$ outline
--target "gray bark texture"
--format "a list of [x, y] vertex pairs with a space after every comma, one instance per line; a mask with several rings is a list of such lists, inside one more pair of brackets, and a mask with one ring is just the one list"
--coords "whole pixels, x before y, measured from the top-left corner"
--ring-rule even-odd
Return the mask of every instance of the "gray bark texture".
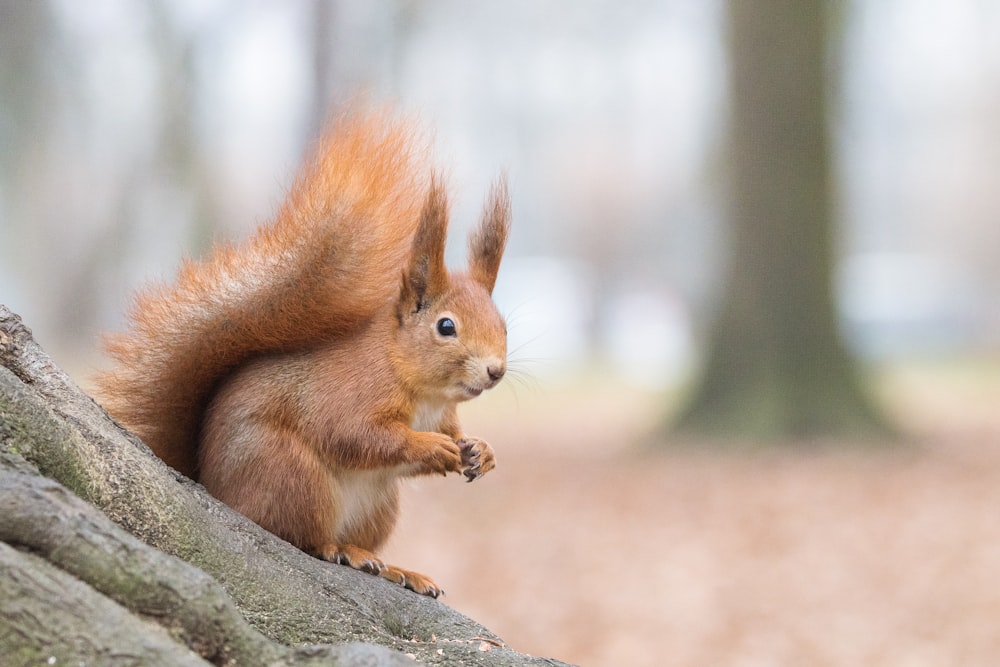
[[17, 316], [0, 304], [0, 654], [4, 665], [405, 665], [560, 665], [558, 661], [527, 656], [513, 651], [487, 629], [433, 599], [413, 593], [377, 577], [320, 561], [285, 543], [209, 496], [202, 487], [165, 466], [136, 438], [121, 428], [46, 355]]

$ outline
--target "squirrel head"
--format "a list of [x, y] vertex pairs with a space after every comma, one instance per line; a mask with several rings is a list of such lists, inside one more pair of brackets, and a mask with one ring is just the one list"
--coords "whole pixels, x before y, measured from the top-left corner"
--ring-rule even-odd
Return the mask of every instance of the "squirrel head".
[[397, 364], [407, 382], [421, 395], [442, 401], [465, 401], [496, 385], [506, 373], [506, 325], [491, 298], [509, 231], [510, 221], [510, 201], [505, 181], [501, 178], [492, 189], [478, 227], [469, 238], [468, 269], [462, 273], [449, 274], [444, 262], [448, 220], [448, 207], [444, 190], [434, 177], [423, 207], [417, 231], [413, 239], [409, 264], [403, 273], [397, 308]]

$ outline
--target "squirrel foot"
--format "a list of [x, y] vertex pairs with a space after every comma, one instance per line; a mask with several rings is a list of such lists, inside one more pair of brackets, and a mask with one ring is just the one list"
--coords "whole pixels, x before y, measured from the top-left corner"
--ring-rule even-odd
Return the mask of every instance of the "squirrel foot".
[[364, 572], [382, 577], [417, 593], [435, 598], [445, 593], [433, 580], [426, 576], [415, 572], [392, 566], [386, 564], [373, 553], [365, 549], [352, 545], [343, 545], [327, 544], [317, 549], [316, 554], [319, 558], [333, 563], [345, 565]]
[[496, 464], [493, 449], [486, 441], [473, 437], [467, 437], [458, 441], [461, 454], [462, 465], [466, 467], [462, 471], [468, 482], [475, 481], [494, 468]]
[[426, 576], [415, 572], [392, 566], [389, 566], [379, 575], [408, 589], [423, 595], [427, 595], [436, 598], [445, 593], [433, 580]]
[[319, 558], [333, 563], [345, 565], [372, 574], [379, 575], [387, 568], [386, 564], [373, 553], [369, 551], [353, 545], [345, 545], [327, 544], [318, 548], [316, 554]]

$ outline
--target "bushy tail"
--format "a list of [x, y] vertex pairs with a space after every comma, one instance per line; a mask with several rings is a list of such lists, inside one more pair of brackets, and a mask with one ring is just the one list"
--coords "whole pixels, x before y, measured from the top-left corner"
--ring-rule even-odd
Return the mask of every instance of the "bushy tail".
[[332, 126], [294, 184], [276, 218], [239, 246], [221, 246], [205, 261], [185, 261], [174, 285], [155, 285], [138, 294], [129, 313], [129, 329], [106, 339], [106, 348], [116, 365], [95, 379], [100, 401], [116, 419], [139, 436], [168, 464], [192, 478], [196, 478], [197, 441], [204, 412], [219, 381], [247, 359], [272, 352], [302, 349], [352, 329], [396, 296], [429, 181], [424, 151], [407, 124], [385, 113], [366, 115], [348, 112]]

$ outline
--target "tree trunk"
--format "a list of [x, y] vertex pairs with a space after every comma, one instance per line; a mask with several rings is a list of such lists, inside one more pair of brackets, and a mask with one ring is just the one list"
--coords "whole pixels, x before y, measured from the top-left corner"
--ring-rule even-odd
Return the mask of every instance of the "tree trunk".
[[882, 424], [860, 388], [853, 362], [839, 334], [832, 283], [833, 263], [836, 249], [831, 201], [831, 175], [827, 114], [828, 62], [826, 3], [821, 0], [730, 0], [728, 5], [731, 106], [729, 154], [729, 216], [733, 245], [721, 314], [712, 331], [703, 379], [678, 424], [680, 430], [729, 439], [768, 440], [830, 435], [881, 434]]
[[120, 428], [45, 355], [16, 315], [0, 304], [0, 572], [0, 654], [5, 665], [69, 664], [366, 665], [438, 664], [443, 665], [550, 665], [562, 663], [518, 654], [483, 627], [431, 598], [415, 594], [379, 578], [312, 558], [270, 534], [209, 496], [203, 488], [165, 466], [137, 439]]

